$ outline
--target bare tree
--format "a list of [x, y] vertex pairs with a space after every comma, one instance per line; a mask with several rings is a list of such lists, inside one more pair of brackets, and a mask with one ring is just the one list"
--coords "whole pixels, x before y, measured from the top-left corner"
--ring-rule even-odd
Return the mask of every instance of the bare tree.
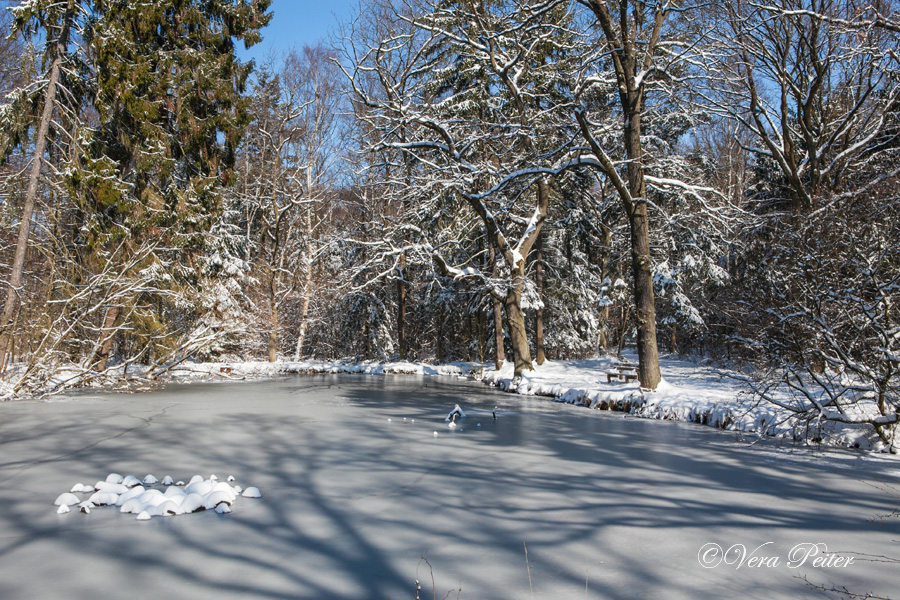
[[[546, 217], [550, 199], [549, 185], [540, 162], [552, 161], [552, 142], [566, 130], [565, 121], [553, 121], [561, 114], [545, 102], [551, 89], [561, 90], [559, 62], [544, 60], [551, 52], [563, 55], [572, 35], [565, 26], [568, 15], [563, 1], [551, 1], [532, 6], [501, 3], [487, 7], [456, 3], [446, 5], [425, 3], [418, 12], [389, 12], [399, 28], [355, 52], [355, 69], [348, 73], [360, 105], [366, 109], [358, 112], [381, 135], [372, 142], [373, 155], [388, 149], [408, 158], [415, 168], [394, 179], [407, 198], [414, 199], [418, 223], [415, 243], [388, 249], [380, 257], [395, 266], [405, 254], [433, 263], [441, 274], [456, 278], [477, 280], [505, 306], [516, 376], [532, 368], [521, 297], [526, 284], [525, 262]], [[503, 275], [495, 280], [482, 271], [476, 244], [474, 254], [459, 253], [465, 244], [458, 236], [478, 223], [498, 259], [503, 261]], [[404, 90], [393, 85], [397, 74], [387, 69], [389, 58], [400, 51], [408, 57]], [[365, 85], [370, 76], [380, 82], [380, 94]], [[456, 212], [459, 218], [436, 218]]]
[[0, 365], [5, 364], [11, 336], [15, 313], [19, 297], [32, 222], [39, 191], [39, 186], [49, 132], [55, 108], [62, 65], [67, 57], [70, 34], [74, 34], [75, 20], [81, 16], [79, 4], [74, 0], [63, 3], [53, 3], [46, 7], [30, 4], [19, 8], [16, 12], [16, 28], [20, 33], [34, 26], [44, 29], [47, 40], [46, 54], [50, 64], [43, 87], [41, 116], [37, 125], [32, 162], [19, 227], [18, 239], [8, 284], [8, 288], [0, 321]]
[[[735, 126], [735, 139], [752, 158], [747, 204], [757, 217], [744, 231], [745, 250], [738, 267], [746, 307], [743, 320], [752, 323], [751, 348], [758, 349], [768, 377], [757, 389], [761, 396], [782, 405], [810, 423], [814, 438], [830, 422], [869, 425], [884, 445], [896, 449], [898, 410], [896, 329], [896, 233], [898, 162], [898, 116], [900, 57], [896, 54], [897, 33], [889, 26], [896, 15], [882, 6], [862, 7], [850, 2], [784, 0], [765, 4], [735, 2], [723, 5], [714, 61], [710, 62], [708, 106]], [[774, 384], [791, 391], [792, 400], [785, 403], [767, 389]]]
[[298, 330], [294, 353], [295, 360], [299, 360], [303, 353], [310, 319], [310, 304], [314, 291], [315, 282], [313, 276], [315, 263], [325, 250], [328, 243], [323, 230], [328, 220], [336, 189], [340, 184], [337, 173], [344, 166], [341, 162], [347, 151], [340, 137], [346, 130], [342, 75], [336, 65], [334, 53], [320, 46], [315, 48], [305, 47], [301, 53], [289, 53], [286, 62], [284, 76], [289, 87], [298, 89], [301, 101], [297, 122], [302, 125], [303, 134], [292, 145], [292, 158], [303, 170], [303, 201], [297, 234], [303, 242], [293, 256], [294, 263], [300, 265], [299, 284], [300, 301]]
[[895, 48], [897, 35], [877, 25], [877, 18], [859, 23], [849, 21], [859, 18], [859, 8], [853, 3], [828, 0], [781, 0], [775, 3], [757, 4], [737, 0], [723, 6], [724, 14], [716, 60], [710, 64], [709, 81], [714, 94], [710, 108], [738, 124], [746, 135], [738, 136], [747, 151], [771, 163], [778, 171], [794, 211], [805, 213], [818, 207], [835, 191], [844, 186], [862, 161], [868, 160], [879, 147], [886, 150], [888, 127], [900, 95], [900, 87], [895, 76], [900, 59]]
[[[619, 166], [602, 145], [603, 124], [592, 120], [584, 107], [575, 111], [581, 132], [596, 165], [617, 192], [629, 223], [639, 365], [638, 372], [642, 387], [655, 389], [661, 379], [656, 332], [656, 312], [653, 283], [646, 169], [650, 167], [643, 140], [645, 122], [648, 112], [648, 97], [654, 90], [677, 83], [677, 70], [682, 67], [684, 49], [690, 45], [684, 41], [685, 31], [678, 21], [688, 8], [674, 1], [646, 3], [629, 0], [577, 0], [589, 9], [596, 19], [601, 42], [595, 62], [602, 66], [606, 60], [610, 61], [621, 120], [620, 141], [623, 150], [624, 178]], [[605, 85], [608, 80], [602, 69], [581, 80], [578, 96], [584, 100], [597, 85]], [[669, 181], [676, 187], [686, 187], [681, 182]], [[664, 187], [667, 182], [657, 179], [656, 183]]]

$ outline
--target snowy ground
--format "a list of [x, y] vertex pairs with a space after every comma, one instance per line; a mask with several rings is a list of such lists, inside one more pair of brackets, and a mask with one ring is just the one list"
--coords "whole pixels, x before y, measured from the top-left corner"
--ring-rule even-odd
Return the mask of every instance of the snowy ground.
[[[661, 368], [664, 380], [653, 394], [642, 391], [637, 382], [608, 377], [608, 373], [615, 372], [616, 360], [612, 358], [564, 361], [548, 361], [526, 374], [516, 386], [513, 382], [513, 365], [508, 360], [499, 371], [472, 363], [453, 363], [439, 366], [406, 362], [378, 363], [340, 363], [319, 361], [277, 362], [188, 363], [173, 371], [172, 376], [177, 379], [249, 379], [296, 373], [342, 374], [347, 373], [375, 375], [398, 374], [436, 376], [473, 377], [503, 390], [523, 395], [545, 396], [564, 402], [604, 410], [623, 411], [642, 418], [696, 422], [752, 435], [807, 438], [807, 430], [790, 413], [774, 405], [754, 399], [736, 373], [683, 359], [662, 357]], [[871, 431], [859, 426], [836, 426], [824, 432], [824, 443], [868, 449], [876, 448]], [[634, 356], [625, 356], [633, 365], [637, 362]]]

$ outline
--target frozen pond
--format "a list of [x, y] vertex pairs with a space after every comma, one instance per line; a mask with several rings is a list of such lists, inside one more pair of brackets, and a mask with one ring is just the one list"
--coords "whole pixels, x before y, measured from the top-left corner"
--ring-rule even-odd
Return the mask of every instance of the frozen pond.
[[[875, 520], [899, 506], [900, 501], [871, 485], [879, 481], [900, 488], [900, 461], [888, 458], [753, 447], [729, 434], [696, 425], [641, 420], [496, 392], [476, 383], [435, 378], [312, 376], [243, 383], [182, 385], [144, 394], [79, 394], [42, 401], [0, 403], [0, 599], [226, 598], [415, 598], [414, 579], [423, 581], [423, 598], [433, 597], [428, 561], [433, 567], [437, 597], [466, 598], [833, 598], [806, 587], [798, 575], [818, 584], [900, 596], [900, 565], [860, 561], [841, 566], [788, 565], [789, 553], [800, 544], [818, 544], [821, 551], [900, 556], [900, 519]], [[113, 508], [57, 516], [52, 501], [76, 482], [93, 483], [111, 473], [189, 478], [193, 473], [228, 475], [262, 490], [262, 500], [241, 500], [231, 515], [205, 513], [140, 521]], [[701, 548], [712, 542], [726, 549], [739, 543], [767, 564], [700, 565]], [[457, 402], [470, 414], [456, 431], [449, 430], [443, 419]]]

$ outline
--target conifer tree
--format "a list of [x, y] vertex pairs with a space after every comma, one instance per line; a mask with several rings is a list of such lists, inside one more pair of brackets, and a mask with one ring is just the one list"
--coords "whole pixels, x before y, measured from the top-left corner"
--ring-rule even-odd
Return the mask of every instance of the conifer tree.
[[[235, 56], [235, 43], [242, 40], [248, 47], [260, 39], [259, 29], [267, 23], [269, 0], [166, 1], [139, 3], [116, 0], [95, 0], [85, 38], [95, 63], [97, 125], [86, 139], [82, 161], [73, 172], [71, 186], [80, 201], [87, 219], [84, 228], [87, 247], [102, 259], [106, 248], [123, 243], [133, 251], [151, 244], [158, 248], [146, 260], [162, 265], [168, 290], [195, 289], [201, 283], [202, 257], [209, 233], [220, 212], [220, 186], [230, 181], [235, 151], [248, 122], [245, 86], [253, 64], [240, 62]], [[166, 328], [162, 314], [147, 315], [154, 328]], [[107, 315], [104, 333], [115, 323], [115, 316]]]

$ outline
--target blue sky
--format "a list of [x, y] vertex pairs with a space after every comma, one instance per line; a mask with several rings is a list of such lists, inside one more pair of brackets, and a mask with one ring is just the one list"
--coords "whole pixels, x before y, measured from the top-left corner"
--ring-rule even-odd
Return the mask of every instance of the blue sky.
[[326, 41], [330, 33], [333, 33], [339, 20], [347, 20], [353, 14], [358, 0], [274, 0], [270, 9], [274, 16], [267, 27], [262, 30], [263, 41], [246, 52], [240, 43], [238, 53], [243, 60], [255, 59], [260, 64], [270, 50], [278, 52], [286, 51], [294, 47], [299, 49], [306, 45], [314, 45], [320, 41]]

